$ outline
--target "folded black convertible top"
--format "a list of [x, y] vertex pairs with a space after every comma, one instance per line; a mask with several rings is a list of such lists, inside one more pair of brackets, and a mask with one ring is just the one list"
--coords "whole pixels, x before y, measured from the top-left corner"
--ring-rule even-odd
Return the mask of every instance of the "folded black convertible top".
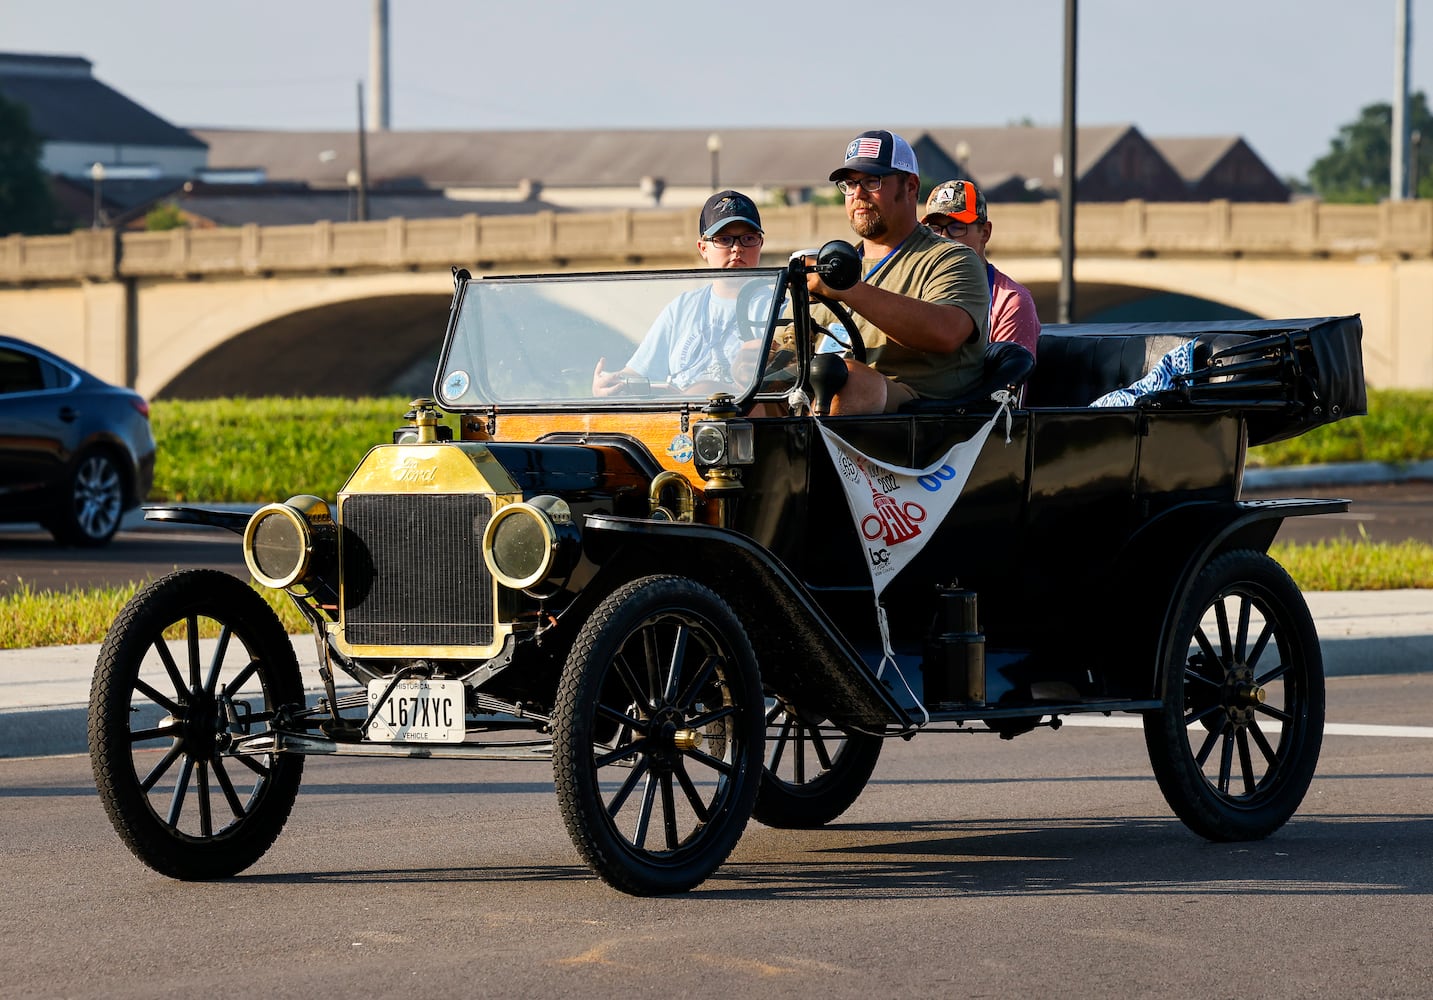
[[1049, 325], [1042, 329], [1035, 368], [1025, 399], [1030, 406], [1083, 406], [1109, 391], [1129, 386], [1144, 376], [1169, 351], [1195, 340], [1195, 372], [1180, 378], [1176, 389], [1140, 398], [1140, 407], [1218, 406], [1246, 412], [1251, 445], [1295, 436], [1316, 426], [1368, 412], [1361, 351], [1362, 320], [1356, 315], [1341, 317]]

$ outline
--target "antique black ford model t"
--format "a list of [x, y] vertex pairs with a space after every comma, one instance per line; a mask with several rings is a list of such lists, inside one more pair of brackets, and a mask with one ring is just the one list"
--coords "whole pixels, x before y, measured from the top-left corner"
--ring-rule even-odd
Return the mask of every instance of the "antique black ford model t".
[[[1240, 501], [1246, 447], [1365, 410], [1358, 318], [1059, 329], [1043, 336], [1036, 368], [992, 351], [989, 384], [972, 398], [883, 416], [814, 418], [805, 402], [818, 345], [803, 273], [815, 265], [834, 283], [849, 270], [849, 247], [828, 244], [816, 262], [723, 273], [751, 342], [700, 381], [627, 379], [615, 395], [594, 395], [596, 361], [629, 358], [667, 302], [713, 284], [713, 271], [690, 271], [473, 279], [460, 270], [433, 400], [418, 400], [392, 442], [375, 445], [333, 500], [301, 495], [246, 516], [179, 507], [151, 509], [150, 518], [222, 525], [242, 533], [246, 561], [260, 584], [286, 590], [314, 627], [325, 692], [307, 696], [291, 643], [259, 594], [233, 576], [182, 570], [150, 585], [122, 612], [103, 647], [92, 692], [89, 741], [100, 795], [121, 837], [148, 866], [179, 879], [227, 877], [254, 863], [275, 841], [294, 803], [306, 753], [551, 761], [562, 814], [578, 850], [601, 879], [630, 894], [664, 894], [693, 888], [725, 861], [751, 817], [777, 827], [819, 827], [849, 808], [868, 781], [886, 737], [962, 728], [1013, 737], [1073, 713], [1140, 713], [1157, 782], [1177, 816], [1211, 840], [1260, 839], [1289, 819], [1309, 787], [1320, 748], [1325, 702], [1319, 641], [1299, 589], [1265, 553], [1283, 518], [1345, 510], [1343, 500]], [[1099, 393], [1133, 382], [1169, 348], [1193, 341], [1196, 371], [1168, 390], [1119, 408], [1088, 408]], [[984, 430], [989, 432], [947, 517], [928, 516], [928, 498], [958, 483], [941, 457]], [[872, 570], [897, 524], [926, 543], [881, 589], [882, 626]], [[880, 513], [853, 518], [842, 482], [864, 482]], [[912, 473], [904, 480], [826, 448], [822, 426], [858, 455]], [[1010, 408], [1001, 393], [1029, 377], [1023, 402]], [[458, 416], [459, 434], [442, 425], [438, 408]]]

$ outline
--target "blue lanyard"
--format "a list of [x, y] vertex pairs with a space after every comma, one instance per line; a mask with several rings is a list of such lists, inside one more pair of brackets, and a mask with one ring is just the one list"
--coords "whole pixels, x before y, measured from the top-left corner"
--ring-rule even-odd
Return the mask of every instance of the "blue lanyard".
[[[906, 240], [904, 238], [867, 272], [863, 280], [869, 282], [872, 276], [896, 254], [900, 250]], [[864, 243], [861, 249], [864, 250]]]

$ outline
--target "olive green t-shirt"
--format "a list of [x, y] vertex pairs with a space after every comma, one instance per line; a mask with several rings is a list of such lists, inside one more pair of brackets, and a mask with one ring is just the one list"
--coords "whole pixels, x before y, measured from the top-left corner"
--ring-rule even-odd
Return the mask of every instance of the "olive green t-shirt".
[[[868, 283], [885, 290], [934, 303], [958, 306], [970, 315], [976, 328], [970, 337], [952, 353], [944, 354], [914, 350], [887, 338], [884, 332], [853, 311], [853, 317], [866, 346], [867, 364], [890, 379], [906, 384], [922, 397], [952, 398], [973, 389], [980, 379], [988, 334], [990, 295], [985, 268], [976, 250], [937, 236], [919, 224], [894, 254], [868, 279]], [[821, 324], [828, 326], [836, 320], [829, 312], [819, 305], [813, 310]], [[875, 261], [864, 261], [863, 274], [869, 271]]]

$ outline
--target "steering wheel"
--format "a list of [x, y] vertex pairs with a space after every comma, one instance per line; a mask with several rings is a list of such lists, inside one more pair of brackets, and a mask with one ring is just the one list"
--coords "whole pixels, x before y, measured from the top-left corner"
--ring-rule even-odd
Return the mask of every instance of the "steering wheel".
[[840, 303], [819, 295], [813, 295], [812, 300], [824, 306], [834, 314], [846, 334], [844, 338], [817, 323], [813, 317], [812, 323], [814, 328], [851, 351], [853, 358], [862, 364], [866, 363], [866, 346], [860, 336], [850, 312]]
[[753, 280], [745, 283], [738, 294], [735, 306], [735, 311], [739, 338], [744, 341], [758, 340], [764, 336], [766, 331], [765, 316], [757, 317], [753, 315], [757, 299], [765, 292], [769, 292], [769, 286], [762, 282]]

